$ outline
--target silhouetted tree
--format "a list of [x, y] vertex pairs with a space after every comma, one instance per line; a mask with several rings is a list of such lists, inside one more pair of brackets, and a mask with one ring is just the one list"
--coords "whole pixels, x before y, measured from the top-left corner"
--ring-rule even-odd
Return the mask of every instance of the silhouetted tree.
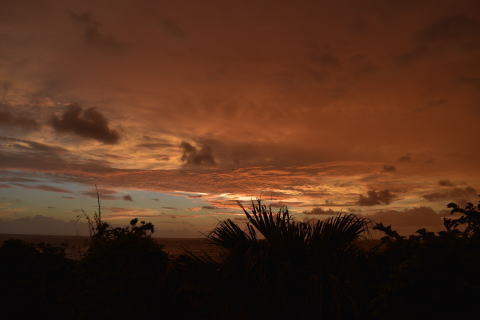
[[477, 302], [480, 290], [480, 279], [477, 274], [480, 267], [479, 207], [469, 203], [463, 208], [454, 203], [450, 203], [447, 207], [452, 208], [452, 214], [461, 214], [456, 218], [444, 218], [445, 230], [436, 234], [423, 229], [418, 230], [416, 234], [408, 237], [404, 237], [381, 224], [374, 227], [386, 233], [372, 263], [380, 276], [380, 284], [378, 292], [372, 302], [372, 311], [381, 319], [387, 318], [392, 319], [419, 318], [450, 319], [478, 315]]
[[168, 256], [159, 244], [152, 239], [154, 228], [153, 224], [133, 218], [127, 227], [114, 227], [102, 220], [100, 201], [98, 196], [98, 210], [91, 219], [87, 217], [91, 231], [89, 247], [78, 268], [79, 278], [76, 296], [80, 297], [82, 303], [78, 305], [76, 312], [77, 317], [81, 319], [102, 318], [111, 319], [115, 318], [119, 319], [151, 315], [165, 300], [165, 282], [168, 260]]
[[[360, 303], [355, 300], [352, 292], [360, 289], [359, 283], [355, 280], [357, 273], [350, 268], [358, 260], [359, 251], [354, 242], [367, 228], [366, 220], [354, 215], [342, 215], [313, 223], [296, 222], [285, 207], [276, 212], [259, 201], [253, 202], [250, 211], [240, 205], [247, 219], [245, 230], [230, 219], [222, 222], [206, 237], [213, 243], [226, 249], [226, 256], [219, 262], [214, 262], [211, 258], [194, 256], [184, 257], [191, 269], [204, 270], [203, 275], [209, 274], [210, 286], [215, 289], [207, 291], [210, 296], [199, 297], [207, 304], [216, 301], [222, 301], [223, 308], [212, 311], [219, 319], [235, 314], [242, 319], [253, 313], [257, 318], [271, 319], [299, 316], [306, 316], [313, 311], [318, 317], [349, 319], [361, 318]], [[190, 280], [197, 284], [197, 288], [204, 284], [202, 277], [200, 281]], [[192, 298], [198, 301], [197, 296]], [[190, 294], [195, 291], [191, 289]]]

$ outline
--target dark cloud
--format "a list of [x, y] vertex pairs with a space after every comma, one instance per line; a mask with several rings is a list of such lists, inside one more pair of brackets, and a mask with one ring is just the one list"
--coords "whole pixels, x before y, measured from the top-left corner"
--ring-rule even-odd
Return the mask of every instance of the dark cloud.
[[[5, 137], [0, 136], [0, 169], [5, 169], [0, 172], [6, 179], [11, 175], [5, 175], [6, 170], [17, 169], [25, 170], [31, 173], [37, 171], [49, 172], [50, 173], [55, 172], [55, 175], [50, 175], [50, 179], [57, 182], [74, 181], [82, 183], [94, 184], [88, 176], [89, 174], [99, 173], [116, 172], [117, 170], [110, 167], [108, 162], [97, 160], [86, 160], [81, 158], [81, 155], [76, 155], [61, 147], [53, 145], [45, 144], [29, 140]], [[87, 176], [82, 176], [76, 175], [81, 172], [89, 172]], [[24, 181], [14, 180], [17, 182], [31, 182], [29, 181]], [[71, 174], [75, 174], [75, 179]]]
[[14, 219], [0, 219], [0, 233], [15, 234], [42, 235], [88, 235], [88, 225], [85, 223], [74, 221], [65, 221], [41, 215], [35, 215], [37, 216]]
[[325, 209], [318, 207], [317, 207], [307, 211], [303, 211], [303, 214], [308, 215], [338, 215], [342, 213], [342, 211], [338, 211], [330, 209], [330, 208], [325, 210]]
[[189, 143], [184, 141], [180, 145], [183, 150], [183, 154], [181, 159], [184, 163], [188, 165], [202, 166], [212, 166], [216, 164], [214, 157], [211, 150], [209, 146], [205, 145], [199, 150], [193, 146]]
[[269, 202], [268, 205], [273, 208], [282, 208], [286, 207], [287, 208], [293, 206], [299, 206], [305, 203], [301, 202], [302, 201], [276, 201], [274, 202]]
[[202, 209], [207, 210], [212, 210], [219, 209], [215, 206], [205, 205], [207, 206], [202, 206]]
[[176, 23], [170, 20], [165, 20], [165, 19], [160, 21], [160, 25], [163, 30], [168, 34], [174, 37], [182, 39], [185, 39], [187, 36], [186, 32]]
[[13, 138], [5, 137], [0, 137], [0, 140], [4, 140], [10, 142], [14, 146], [19, 149], [23, 151], [31, 151], [44, 153], [44, 155], [50, 154], [54, 154], [56, 155], [64, 153], [68, 151], [64, 148], [58, 146], [54, 146], [41, 143], [33, 141]]
[[105, 208], [109, 211], [115, 213], [119, 213], [130, 212], [133, 210], [129, 208], [117, 207], [107, 207], [109, 208]]
[[444, 41], [459, 41], [463, 36], [470, 35], [478, 36], [478, 31], [480, 31], [480, 26], [479, 22], [465, 15], [455, 15], [443, 17], [435, 21], [431, 24], [427, 26], [417, 34], [417, 40], [425, 42]]
[[66, 193], [73, 193], [69, 190], [65, 189], [47, 185], [29, 185], [18, 183], [14, 183], [13, 185], [27, 189], [38, 190], [51, 192]]
[[43, 13], [47, 12], [51, 8], [49, 0], [2, 0], [0, 3], [0, 19], [7, 21], [16, 21], [18, 20], [24, 23], [29, 21], [27, 20], [31, 17], [31, 12], [35, 12], [36, 14]]
[[200, 194], [185, 194], [186, 197], [190, 199], [194, 199], [201, 198], [204, 196]]
[[138, 144], [137, 147], [142, 148], [150, 149], [165, 148], [173, 147], [174, 145], [170, 143], [164, 142], [157, 142], [155, 143], [146, 143]]
[[454, 185], [450, 180], [446, 179], [444, 180], [439, 180], [438, 183], [440, 186], [444, 186], [453, 187]]
[[412, 161], [412, 157], [410, 153], [408, 153], [402, 156], [397, 160], [400, 162], [410, 162]]
[[121, 50], [125, 48], [125, 45], [116, 40], [113, 36], [105, 34], [101, 31], [101, 25], [93, 16], [92, 12], [88, 12], [78, 13], [71, 12], [70, 15], [71, 19], [85, 28], [84, 29], [83, 36], [85, 43], [92, 46], [101, 47], [108, 49]]
[[[114, 200], [118, 199], [117, 195], [116, 197], [117, 191], [108, 189], [98, 189], [98, 194], [101, 200]], [[82, 194], [96, 199], [97, 197], [97, 190], [95, 189], [91, 189], [91, 190], [83, 192], [82, 193]]]
[[379, 71], [380, 67], [375, 64], [367, 57], [363, 55], [359, 55], [357, 54], [350, 57], [349, 60], [352, 69], [352, 73], [356, 78], [360, 78], [364, 76], [371, 75]]
[[370, 206], [384, 204], [390, 204], [393, 199], [394, 199], [394, 196], [388, 189], [381, 191], [373, 191], [375, 190], [368, 191], [366, 196], [360, 195], [357, 204], [361, 206]]
[[32, 168], [32, 166], [38, 169], [42, 169], [46, 170], [53, 169], [58, 169], [66, 166], [66, 162], [63, 158], [64, 154], [68, 153], [66, 149], [60, 147], [49, 145], [27, 140], [5, 137], [0, 137], [0, 167], [5, 169], [20, 168]]
[[165, 214], [154, 210], [148, 209], [135, 209], [119, 207], [104, 207], [105, 211], [109, 212], [108, 214], [108, 218], [127, 218], [131, 217], [144, 218], [161, 217], [165, 217]]
[[33, 119], [27, 116], [21, 115], [15, 115], [7, 111], [4, 111], [0, 110], [0, 126], [5, 126], [18, 127], [31, 130], [39, 127], [39, 124]]
[[164, 139], [160, 138], [153, 137], [147, 136], [143, 136], [144, 142], [142, 143], [137, 144], [136, 147], [141, 148], [152, 149], [167, 148], [171, 148], [179, 146]]
[[471, 17], [464, 15], [452, 15], [443, 17], [426, 26], [417, 33], [415, 37], [415, 44], [412, 50], [399, 56], [397, 60], [401, 63], [408, 63], [425, 56], [433, 52], [437, 52], [442, 49], [454, 46], [469, 50], [480, 48], [478, 42], [480, 35], [480, 23]]
[[355, 202], [341, 203], [337, 203], [331, 200], [326, 199], [324, 203], [307, 204], [303, 205], [298, 205], [301, 207], [309, 206], [322, 207], [346, 207], [355, 206], [356, 204]]
[[403, 233], [413, 233], [417, 230], [424, 227], [433, 228], [433, 231], [437, 231], [441, 229], [443, 224], [442, 215], [437, 213], [430, 207], [420, 207], [416, 208], [406, 209], [402, 211], [391, 210], [378, 212], [367, 217], [378, 223], [382, 223], [385, 225], [390, 225], [393, 229]]
[[386, 172], [392, 172], [396, 171], [396, 167], [392, 165], [384, 165], [383, 167], [383, 171]]
[[17, 182], [21, 183], [30, 182], [38, 182], [38, 180], [29, 178], [19, 177], [14, 175], [10, 175], [9, 172], [1, 171], [0, 170], [0, 175], [2, 175], [2, 177], [0, 177], [0, 182], [6, 182], [13, 183]]
[[394, 16], [400, 15], [406, 11], [416, 10], [416, 7], [423, 1], [413, 0], [394, 1], [376, 0], [365, 0], [363, 1], [352, 1], [351, 4], [353, 7], [357, 8], [378, 14], [380, 17], [390, 19]]
[[[326, 153], [320, 155], [308, 147], [306, 147], [299, 143], [291, 144], [287, 146], [281, 143], [269, 141], [267, 142], [257, 142], [253, 143], [246, 141], [232, 141], [228, 140], [207, 138], [197, 136], [192, 139], [200, 146], [207, 146], [215, 152], [214, 157], [215, 162], [218, 166], [227, 167], [241, 167], [262, 165], [267, 166], [290, 165], [303, 165], [321, 160], [324, 161], [333, 160], [333, 156]], [[295, 153], [295, 157], [291, 156]]]
[[423, 195], [423, 198], [429, 201], [448, 201], [467, 200], [471, 200], [477, 198], [477, 192], [474, 188], [470, 187], [463, 188], [455, 188], [445, 191], [436, 192]]
[[51, 120], [51, 125], [57, 132], [74, 134], [81, 137], [94, 139], [107, 144], [114, 144], [118, 143], [120, 136], [116, 130], [109, 128], [109, 123], [105, 116], [99, 112], [96, 108], [88, 108], [84, 110], [77, 104], [73, 104], [68, 107], [60, 117], [54, 115]]
[[473, 87], [477, 89], [480, 89], [480, 77], [464, 76], [462, 76], [458, 78], [458, 82], [462, 84], [468, 85]]
[[335, 67], [340, 66], [340, 59], [336, 56], [329, 53], [322, 53], [324, 54], [316, 55], [311, 57], [312, 62], [313, 62], [320, 65], [330, 67]]
[[133, 200], [131, 196], [129, 195], [125, 195], [121, 198], [126, 201], [131, 201], [132, 203]]

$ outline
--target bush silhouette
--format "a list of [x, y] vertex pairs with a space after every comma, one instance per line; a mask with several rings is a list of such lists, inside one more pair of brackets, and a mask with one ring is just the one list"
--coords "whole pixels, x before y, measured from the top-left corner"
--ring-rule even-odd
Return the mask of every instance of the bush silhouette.
[[2, 289], [0, 295], [0, 305], [5, 319], [20, 319], [34, 316], [39, 319], [52, 319], [59, 318], [65, 311], [65, 303], [64, 298], [66, 290], [72, 276], [72, 262], [64, 257], [64, 247], [55, 247], [41, 243], [36, 245], [13, 239], [4, 242], [0, 249], [0, 273], [2, 277]]
[[151, 237], [154, 231], [154, 225], [133, 218], [127, 227], [114, 227], [102, 220], [100, 200], [98, 210], [92, 218], [86, 216], [91, 230], [89, 247], [85, 255], [78, 265], [78, 271], [79, 276], [75, 296], [82, 301], [76, 311], [77, 317], [81, 319], [90, 319], [94, 314], [96, 318], [119, 319], [151, 315], [165, 296], [165, 282], [168, 260], [166, 252]]
[[164, 288], [165, 276], [168, 259], [167, 255], [157, 243], [143, 232], [143, 228], [146, 224], [136, 227], [136, 221], [131, 221], [131, 227], [111, 229], [107, 238], [93, 238], [86, 254], [79, 265], [80, 278], [79, 291], [82, 295], [81, 318], [89, 318], [92, 313], [111, 318], [146, 315], [150, 312], [153, 312], [152, 308]]
[[380, 318], [403, 319], [408, 317], [446, 319], [471, 316], [478, 313], [476, 305], [480, 286], [480, 280], [477, 273], [480, 268], [480, 216], [479, 207], [469, 203], [463, 209], [453, 202], [448, 205], [452, 209], [452, 214], [461, 214], [457, 218], [444, 218], [445, 230], [437, 233], [429, 232], [424, 229], [418, 230], [416, 235], [405, 237], [400, 236], [389, 228], [380, 224], [374, 227], [386, 233], [386, 237], [382, 240], [381, 249], [376, 255], [375, 263], [379, 266], [384, 266], [382, 284], [377, 295], [372, 303], [373, 312]]

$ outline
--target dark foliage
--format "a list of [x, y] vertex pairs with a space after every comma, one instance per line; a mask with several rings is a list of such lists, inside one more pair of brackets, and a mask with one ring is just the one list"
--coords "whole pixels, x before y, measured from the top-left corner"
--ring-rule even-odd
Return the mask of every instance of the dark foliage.
[[138, 226], [138, 219], [133, 219], [128, 227], [120, 228], [109, 227], [102, 229], [103, 234], [93, 234], [87, 253], [78, 265], [79, 280], [75, 294], [82, 302], [75, 311], [79, 319], [90, 319], [93, 313], [100, 318], [112, 319], [117, 318], [126, 318], [138, 316], [147, 316], [155, 311], [164, 298], [159, 301], [164, 290], [167, 264], [167, 255], [157, 243], [152, 240], [149, 233], [153, 231], [153, 226], [142, 221]]
[[43, 243], [35, 245], [26, 243], [20, 240], [6, 240], [0, 248], [0, 273], [2, 277], [2, 290], [0, 290], [0, 305], [4, 319], [25, 319], [32, 315], [37, 319], [48, 319], [59, 318], [68, 311], [64, 297], [71, 283], [72, 271], [72, 261], [65, 258], [63, 247], [54, 247]]
[[[351, 265], [357, 262], [362, 255], [353, 242], [366, 230], [367, 225], [364, 219], [351, 215], [342, 215], [312, 224], [294, 221], [285, 207], [276, 212], [258, 201], [253, 203], [250, 211], [241, 206], [248, 220], [245, 231], [232, 220], [221, 222], [208, 236], [211, 242], [227, 250], [223, 261], [216, 262], [207, 256], [202, 257], [184, 256], [183, 269], [201, 271], [202, 277], [191, 277], [180, 285], [180, 288], [188, 287], [185, 296], [198, 304], [203, 301], [199, 307], [206, 311], [216, 301], [216, 307], [209, 312], [209, 317], [221, 319], [233, 317], [243, 319], [254, 313], [260, 319], [306, 316], [312, 312], [321, 317], [343, 317], [352, 319], [359, 318], [361, 314], [359, 302], [352, 299], [352, 292], [361, 289], [356, 281], [357, 272], [351, 272]], [[197, 290], [208, 285], [210, 290]]]
[[480, 269], [480, 204], [475, 206], [469, 202], [463, 209], [454, 203], [449, 203], [449, 207], [454, 218], [444, 218], [445, 230], [436, 234], [422, 229], [418, 230], [416, 235], [405, 237], [380, 224], [375, 227], [386, 234], [376, 252], [372, 253], [373, 259], [371, 264], [376, 266], [377, 274], [381, 283], [378, 293], [372, 300], [372, 312], [380, 318], [399, 319], [412, 318], [428, 318], [437, 319], [468, 318], [478, 314], [477, 303], [480, 293], [480, 279], [477, 274]]
[[97, 190], [98, 211], [94, 213], [93, 218], [86, 216], [90, 229], [90, 243], [86, 254], [78, 264], [76, 270], [78, 277], [72, 297], [81, 301], [73, 311], [77, 319], [91, 319], [91, 317], [109, 319], [122, 319], [147, 316], [154, 313], [159, 307], [165, 305], [165, 288], [168, 257], [161, 247], [151, 237], [154, 231], [154, 225], [143, 221], [139, 223], [138, 219], [132, 219], [129, 226], [123, 227], [113, 227], [102, 219], [100, 200]]
[[63, 319], [123, 319], [149, 316], [159, 312], [159, 307], [164, 315], [170, 311], [166, 284], [168, 257], [161, 247], [151, 238], [154, 228], [152, 224], [134, 218], [127, 227], [114, 227], [102, 220], [100, 200], [98, 200], [98, 210], [92, 217], [86, 216], [91, 230], [89, 248], [80, 261], [72, 261], [65, 258], [64, 247], [52, 247], [44, 244], [34, 245], [17, 240], [6, 241], [0, 249], [0, 270], [5, 277], [2, 303], [4, 309], [13, 316], [6, 318]]
[[247, 219], [246, 225], [242, 227], [231, 220], [220, 222], [207, 238], [225, 253], [220, 259], [188, 252], [174, 260], [169, 260], [167, 254], [152, 240], [153, 224], [133, 219], [127, 227], [113, 227], [102, 220], [100, 202], [98, 210], [89, 221], [91, 233], [89, 249], [81, 260], [73, 261], [65, 258], [64, 247], [54, 247], [43, 244], [33, 245], [17, 240], [6, 241], [0, 248], [0, 270], [3, 274], [1, 304], [5, 318], [66, 319], [127, 319], [153, 317], [183, 319], [305, 319], [314, 317], [321, 319], [435, 319], [476, 318], [480, 284], [477, 273], [480, 268], [480, 205], [467, 204], [464, 208], [451, 202], [452, 216], [444, 220], [445, 230], [435, 233], [422, 229], [410, 237], [401, 236], [389, 226], [378, 224], [373, 227], [386, 235], [371, 249], [359, 249], [358, 244], [367, 229], [368, 221], [352, 214], [340, 215], [320, 221], [307, 223], [295, 221], [285, 207], [275, 211], [257, 201], [248, 209], [241, 207]]

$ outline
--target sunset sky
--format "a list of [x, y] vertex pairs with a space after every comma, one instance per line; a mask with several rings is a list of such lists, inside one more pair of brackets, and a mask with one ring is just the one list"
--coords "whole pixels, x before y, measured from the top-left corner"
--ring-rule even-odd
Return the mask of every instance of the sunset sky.
[[95, 183], [99, 187], [105, 220], [122, 225], [134, 216], [154, 223], [159, 237], [199, 237], [224, 218], [243, 219], [235, 200], [263, 199], [274, 206], [287, 205], [297, 220], [315, 219], [335, 212], [353, 212], [394, 223], [400, 227], [438, 226], [449, 201], [477, 201], [480, 190], [480, 2], [476, 0], [417, 0], [257, 1], [51, 0], [0, 0], [0, 233], [82, 234], [73, 221], [84, 211], [91, 214], [96, 208]]

